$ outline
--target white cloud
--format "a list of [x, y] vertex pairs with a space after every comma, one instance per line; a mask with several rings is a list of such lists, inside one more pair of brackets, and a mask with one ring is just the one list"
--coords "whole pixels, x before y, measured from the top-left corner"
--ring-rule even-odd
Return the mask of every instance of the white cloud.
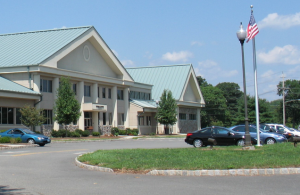
[[165, 54], [163, 54], [162, 59], [165, 60], [174, 62], [178, 61], [182, 61], [184, 62], [188, 60], [189, 58], [193, 57], [193, 53], [192, 53], [188, 51], [182, 51], [178, 52], [169, 53], [171, 52], [169, 52]]
[[294, 26], [300, 25], [300, 12], [292, 15], [279, 15], [276, 13], [269, 14], [268, 16], [258, 23], [258, 28], [260, 29], [268, 27], [283, 29], [286, 29], [291, 27]]
[[300, 50], [295, 46], [289, 45], [287, 45], [283, 47], [278, 47], [278, 46], [268, 52], [258, 52], [258, 54], [257, 56], [259, 61], [266, 64], [287, 64], [289, 65], [300, 64]]
[[133, 61], [131, 60], [122, 60], [121, 63], [122, 63], [124, 67], [135, 67], [135, 65]]
[[212, 60], [205, 60], [207, 61], [198, 62], [198, 66], [194, 67], [196, 74], [197, 75], [203, 76], [207, 81], [208, 77], [210, 80], [216, 80], [220, 78], [227, 78], [232, 77], [238, 74], [238, 71], [236, 70], [223, 70], [218, 64], [218, 63]]
[[192, 41], [191, 44], [193, 46], [198, 45], [199, 46], [203, 46], [204, 44], [202, 42], [196, 41]]

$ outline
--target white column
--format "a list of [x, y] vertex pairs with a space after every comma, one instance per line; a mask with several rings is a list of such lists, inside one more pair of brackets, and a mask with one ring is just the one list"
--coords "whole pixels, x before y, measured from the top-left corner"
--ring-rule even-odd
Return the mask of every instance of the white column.
[[33, 75], [33, 90], [37, 92], [40, 92], [40, 75], [34, 74]]
[[[40, 75], [36, 74], [34, 74], [33, 77], [33, 90], [37, 92], [40, 92]], [[35, 105], [36, 110], [37, 109], [40, 109], [41, 108], [40, 104], [42, 103], [39, 103]], [[41, 126], [36, 126], [35, 129], [37, 131], [41, 131]], [[36, 102], [35, 103], [39, 101], [41, 100], [36, 100]]]
[[124, 126], [125, 128], [129, 127], [129, 94], [128, 96], [129, 92], [129, 88], [125, 88], [124, 91]]
[[177, 107], [176, 110], [176, 116], [177, 120], [175, 124], [173, 126], [174, 128], [173, 133], [176, 133], [174, 134], [179, 133], [179, 129], [180, 131], [179, 126], [179, 107]]
[[[58, 87], [59, 89], [59, 78], [57, 77], [56, 76], [53, 80], [53, 87], [52, 91], [54, 99], [54, 105], [55, 107], [55, 103], [57, 99], [57, 94], [58, 96], [57, 91]], [[59, 123], [58, 125], [57, 121], [53, 121], [53, 129], [55, 130], [59, 130]], [[55, 115], [55, 114], [53, 111], [53, 119]]]
[[117, 125], [117, 88], [115, 85], [112, 89], [112, 109], [113, 107], [112, 116], [112, 125], [113, 127], [117, 127], [118, 123]]
[[95, 111], [93, 112], [92, 113], [92, 118], [93, 132], [100, 132], [98, 131], [99, 129], [99, 124], [98, 117], [98, 113], [99, 112]]
[[78, 123], [79, 129], [84, 130], [84, 114], [83, 110], [84, 96], [84, 82], [82, 81], [78, 83], [78, 100], [80, 104], [80, 109], [81, 117], [80, 115]]
[[197, 128], [198, 130], [201, 129], [201, 123], [200, 110], [202, 109], [198, 108], [197, 107], [197, 112], [196, 116], [197, 122]]
[[92, 86], [91, 93], [92, 99], [92, 103], [98, 103], [98, 84], [96, 83], [95, 82]]

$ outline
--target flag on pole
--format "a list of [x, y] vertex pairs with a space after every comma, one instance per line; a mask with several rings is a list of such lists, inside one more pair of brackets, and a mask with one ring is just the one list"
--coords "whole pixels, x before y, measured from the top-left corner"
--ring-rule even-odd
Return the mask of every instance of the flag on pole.
[[247, 41], [245, 42], [248, 42], [258, 34], [259, 32], [258, 28], [253, 15], [253, 11], [251, 9], [251, 14], [249, 23], [247, 29]]

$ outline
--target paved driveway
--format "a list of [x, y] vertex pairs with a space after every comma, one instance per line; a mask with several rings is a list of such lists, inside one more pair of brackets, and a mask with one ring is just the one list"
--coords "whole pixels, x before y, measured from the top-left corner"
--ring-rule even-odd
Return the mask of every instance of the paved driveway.
[[154, 176], [97, 172], [79, 168], [74, 163], [74, 158], [80, 154], [100, 149], [135, 148], [156, 148], [193, 147], [184, 143], [183, 139], [177, 140], [178, 139], [162, 140], [154, 139], [152, 140], [132, 140], [76, 143], [52, 143], [43, 147], [34, 147], [0, 151], [0, 194], [53, 194], [57, 195], [64, 194], [120, 194], [124, 195], [143, 194], [149, 195], [158, 194], [174, 195], [191, 194], [279, 194], [299, 194], [298, 184], [299, 184], [300, 175], [262, 176], [254, 176], [250, 177], [240, 176], [222, 176], [214, 177], [210, 176], [200, 177], [170, 176]]

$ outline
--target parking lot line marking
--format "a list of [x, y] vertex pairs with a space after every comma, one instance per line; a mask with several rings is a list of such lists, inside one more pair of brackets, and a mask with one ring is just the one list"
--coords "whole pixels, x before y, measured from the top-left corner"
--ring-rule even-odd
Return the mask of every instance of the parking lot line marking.
[[21, 156], [30, 155], [39, 154], [54, 153], [69, 152], [76, 151], [89, 150], [87, 149], [79, 149], [75, 150], [68, 150], [56, 151], [42, 152], [31, 153], [27, 153], [12, 155], [12, 156], [16, 157], [17, 156]]

